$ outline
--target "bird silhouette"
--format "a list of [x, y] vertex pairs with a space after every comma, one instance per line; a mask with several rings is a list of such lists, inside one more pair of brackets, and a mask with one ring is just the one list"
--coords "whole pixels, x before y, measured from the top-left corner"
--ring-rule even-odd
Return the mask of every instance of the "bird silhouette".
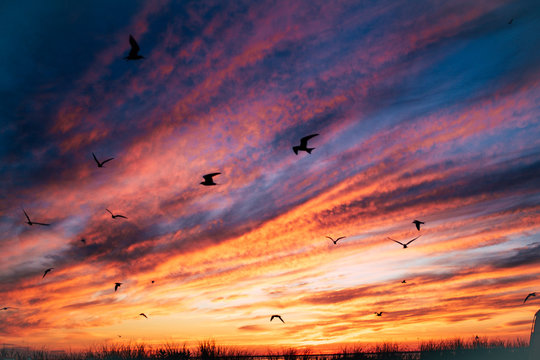
[[282, 319], [280, 315], [272, 315], [270, 319], [271, 322], [274, 318], [277, 318], [283, 322], [284, 323], [285, 323], [283, 319]]
[[512, 23], [514, 19], [513, 18], [509, 20], [511, 21], [508, 22], [508, 24], [512, 24]]
[[106, 209], [106, 211], [108, 211], [111, 215], [113, 219], [120, 218], [128, 219], [126, 218], [128, 217], [121, 215], [114, 215], [110, 210]]
[[375, 312], [376, 316], [382, 316], [383, 312], [382, 311], [380, 312]]
[[0, 311], [7, 311], [9, 309], [17, 309], [13, 307], [2, 307], [4, 308], [0, 308]]
[[115, 158], [110, 158], [105, 160], [101, 162], [99, 161], [93, 152], [92, 153], [93, 157], [99, 168], [103, 167], [104, 164], [109, 161], [113, 160]]
[[420, 231], [420, 226], [421, 224], [425, 224], [424, 222], [417, 220], [413, 220], [415, 221], [411, 222], [415, 224], [418, 231]]
[[534, 297], [536, 296], [536, 292], [535, 292], [528, 294], [523, 302], [524, 304], [530, 297]]
[[340, 237], [335, 240], [331, 237], [329, 236], [325, 236], [329, 239], [334, 243], [335, 246], [339, 240], [347, 237], [344, 236]]
[[416, 237], [404, 244], [400, 242], [389, 237], [387, 238], [403, 246], [404, 249], [406, 249], [410, 243], [411, 243], [420, 237], [422, 235], [418, 235], [420, 236]]
[[143, 59], [145, 58], [137, 53], [141, 50], [138, 44], [131, 34], [130, 33], [129, 40], [129, 41], [131, 48], [128, 56], [124, 57], [125, 60], [138, 60]]
[[27, 219], [27, 221], [26, 223], [31, 226], [33, 225], [37, 225], [47, 226], [51, 225], [46, 223], [32, 222], [30, 219], [28, 215], [24, 209], [23, 210], [23, 211]]
[[139, 315], [144, 317], [148, 319], [148, 318], [144, 313], [140, 313]]
[[42, 279], [52, 270], [55, 268], [49, 268], [47, 269], [46, 269], [43, 275]]
[[81, 238], [80, 241], [84, 244], [86, 245], [86, 239], [85, 238]]
[[307, 145], [308, 140], [309, 140], [314, 137], [320, 135], [318, 134], [312, 134], [301, 138], [299, 146], [293, 146], [292, 148], [295, 154], [298, 155], [298, 151], [305, 151], [310, 154], [315, 148], [308, 148]]
[[151, 282], [153, 285], [155, 281], [153, 280]]
[[114, 291], [116, 292], [118, 288], [122, 285], [122, 283], [116, 282], [115, 284]]
[[203, 174], [204, 181], [199, 184], [206, 186], [218, 185], [213, 181], [213, 177], [218, 175], [222, 173], [216, 172], [218, 173], [212, 173], [204, 175]]
[[400, 283], [405, 284], [406, 282], [406, 280], [404, 280]]

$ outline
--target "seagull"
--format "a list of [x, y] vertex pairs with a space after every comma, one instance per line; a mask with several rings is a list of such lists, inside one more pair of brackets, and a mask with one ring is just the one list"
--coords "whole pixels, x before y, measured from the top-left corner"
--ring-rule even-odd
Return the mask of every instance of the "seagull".
[[153, 280], [151, 282], [153, 285], [155, 281]]
[[411, 222], [415, 224], [418, 231], [420, 231], [420, 226], [421, 224], [425, 224], [424, 222], [417, 220], [413, 220], [415, 221]]
[[110, 210], [106, 209], [111, 215], [113, 219], [119, 218], [123, 218], [126, 219], [128, 218], [122, 215], [114, 215]]
[[115, 289], [114, 287], [115, 290], [114, 291], [116, 292], [118, 288], [122, 285], [122, 283], [116, 282], [115, 285]]
[[203, 174], [204, 181], [199, 184], [201, 184], [207, 186], [218, 185], [213, 181], [213, 177], [217, 175], [222, 174], [218, 172], [216, 173], [212, 173], [204, 175]]
[[383, 312], [382, 311], [380, 312], [375, 312], [376, 316], [382, 316]]
[[55, 268], [49, 268], [47, 269], [46, 269], [43, 275], [42, 279], [52, 270]]
[[312, 150], [316, 149], [314, 148], [307, 148], [307, 142], [312, 138], [319, 135], [320, 134], [312, 134], [301, 138], [299, 146], [293, 146], [292, 148], [295, 154], [298, 155], [298, 151], [305, 151], [311, 154]]
[[124, 57], [125, 60], [136, 60], [143, 59], [145, 58], [137, 53], [141, 50], [138, 44], [131, 34], [130, 33], [129, 41], [131, 48], [128, 56]]
[[84, 244], [86, 245], [86, 239], [85, 238], [81, 238], [80, 241]]
[[524, 301], [522, 302], [525, 303], [529, 298], [530, 297], [534, 297], [536, 296], [536, 292], [535, 292], [528, 294]]
[[115, 158], [111, 158], [107, 159], [102, 162], [99, 161], [93, 152], [92, 153], [93, 157], [99, 168], [103, 167], [104, 164], [109, 161], [113, 160]]
[[336, 245], [339, 240], [345, 238], [345, 236], [340, 237], [335, 240], [332, 238], [328, 236], [325, 236], [329, 239]]
[[280, 315], [272, 315], [270, 319], [271, 322], [274, 318], [277, 318], [283, 322], [284, 323], [285, 323], [283, 319], [282, 319]]
[[512, 18], [508, 23], [508, 24], [512, 24], [512, 23], [514, 19]]
[[148, 318], [144, 313], [140, 313], [139, 315], [144, 317], [148, 319]]
[[400, 283], [405, 284], [406, 282], [406, 280], [404, 280]]
[[403, 246], [404, 249], [408, 247], [408, 245], [420, 237], [421, 235], [417, 236], [419, 237], [414, 238], [405, 244], [402, 243], [389, 237], [387, 238], [389, 239], [397, 243], [398, 243]]
[[2, 307], [4, 308], [0, 308], [0, 311], [7, 311], [9, 309], [15, 309], [17, 308], [9, 307]]
[[35, 224], [36, 225], [49, 226], [50, 224], [36, 222], [32, 222], [29, 217], [27, 213], [26, 213], [24, 209], [23, 210], [23, 211], [28, 221], [26, 223], [31, 226]]

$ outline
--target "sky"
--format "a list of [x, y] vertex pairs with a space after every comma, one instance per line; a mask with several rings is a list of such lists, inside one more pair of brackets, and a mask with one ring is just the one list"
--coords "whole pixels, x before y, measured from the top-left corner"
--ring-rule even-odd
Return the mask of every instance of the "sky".
[[[532, 0], [374, 1], [98, 1], [25, 1], [0, 3], [0, 259], [0, 308], [0, 332], [3, 344], [74, 350], [112, 342], [179, 343], [214, 339], [218, 344], [258, 349], [292, 346], [334, 351], [348, 345], [389, 341], [407, 343], [477, 335], [503, 339], [528, 338], [531, 322], [540, 305], [540, 295], [522, 303], [527, 294], [540, 290], [540, 2]], [[138, 42], [143, 60], [127, 61], [130, 33]], [[308, 141], [313, 153], [291, 151], [308, 134], [320, 134]], [[202, 175], [219, 171], [215, 186], [201, 186]], [[406, 241], [420, 235], [407, 249], [387, 238]], [[33, 220], [51, 226], [27, 225], [23, 208]], [[91, 153], [101, 160], [115, 158], [98, 169]], [[426, 222], [418, 231], [411, 222], [416, 219]], [[113, 219], [106, 209], [128, 217]], [[335, 245], [327, 237], [346, 236]], [[269, 319], [279, 313], [286, 323]]]

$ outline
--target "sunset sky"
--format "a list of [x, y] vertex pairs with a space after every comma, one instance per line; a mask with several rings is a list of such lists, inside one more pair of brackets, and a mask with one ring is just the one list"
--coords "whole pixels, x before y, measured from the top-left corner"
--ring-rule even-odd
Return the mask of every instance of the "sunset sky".
[[[309, 346], [328, 352], [349, 344], [389, 341], [412, 344], [427, 339], [480, 336], [505, 339], [528, 338], [532, 319], [540, 304], [540, 295], [522, 303], [528, 293], [540, 290], [540, 2], [533, 0], [303, 1], [115, 1], [13, 1], [0, 3], [0, 307], [14, 307], [0, 312], [0, 343], [71, 350], [115, 342], [180, 343], [214, 339], [218, 344], [260, 349]], [[126, 61], [131, 33], [139, 43], [144, 60]], [[321, 134], [309, 141], [313, 153], [291, 151], [303, 136]], [[217, 186], [201, 186], [202, 174], [221, 172], [215, 179]], [[404, 241], [423, 235], [405, 249], [386, 237]], [[27, 225], [23, 207], [32, 219], [52, 226]], [[102, 160], [115, 157], [99, 169], [91, 154]], [[113, 220], [105, 208], [129, 218]], [[419, 232], [412, 223], [415, 218], [425, 222]], [[272, 314], [280, 314], [286, 322], [269, 321]], [[335, 245], [327, 237], [347, 236]], [[114, 282], [123, 283], [115, 293]]]

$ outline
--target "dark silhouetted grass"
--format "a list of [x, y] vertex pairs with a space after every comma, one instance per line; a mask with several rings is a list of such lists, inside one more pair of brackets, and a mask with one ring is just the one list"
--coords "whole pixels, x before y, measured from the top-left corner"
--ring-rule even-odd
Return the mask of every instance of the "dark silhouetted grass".
[[196, 347], [191, 349], [184, 345], [167, 344], [156, 348], [143, 344], [115, 344], [80, 352], [64, 352], [15, 348], [0, 348], [0, 360], [489, 360], [528, 360], [529, 356], [528, 344], [524, 340], [507, 341], [482, 338], [467, 340], [457, 338], [452, 340], [429, 341], [421, 343], [419, 349], [412, 351], [402, 348], [397, 343], [381, 343], [365, 349], [360, 347], [344, 348], [337, 354], [313, 354], [310, 349], [287, 348], [277, 352], [270, 350], [265, 355], [257, 355], [238, 348], [219, 346], [212, 340], [201, 341]]

